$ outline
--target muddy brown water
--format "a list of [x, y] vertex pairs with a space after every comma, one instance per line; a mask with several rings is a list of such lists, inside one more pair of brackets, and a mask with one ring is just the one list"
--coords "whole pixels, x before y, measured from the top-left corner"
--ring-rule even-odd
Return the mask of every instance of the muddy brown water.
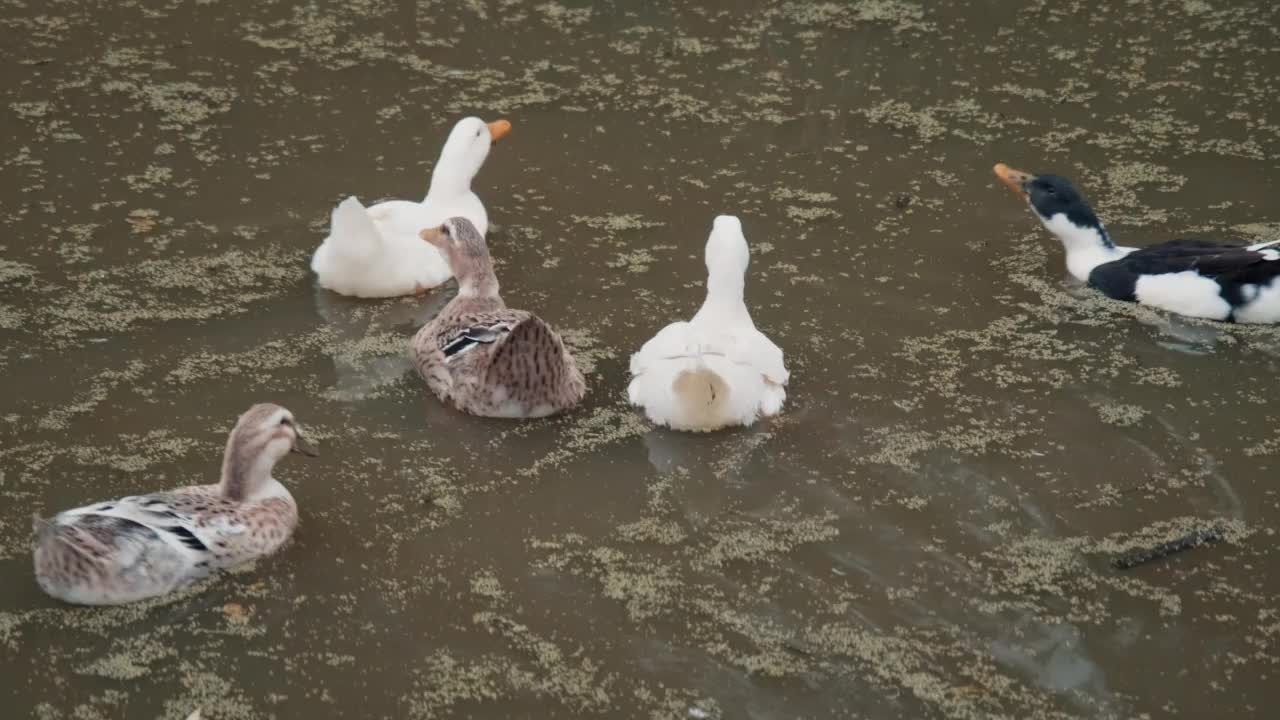
[[[201, 706], [207, 717], [1066, 718], [1264, 717], [1277, 700], [1276, 393], [1278, 331], [1195, 322], [1106, 301], [1066, 280], [1061, 250], [989, 173], [994, 161], [1075, 176], [1119, 241], [1139, 245], [1186, 234], [1248, 240], [1280, 236], [1276, 204], [1280, 6], [1262, 2], [846, 2], [607, 2], [101, 3], [11, 1], [0, 19], [3, 71], [0, 273], [0, 701], [15, 718], [178, 718]], [[463, 417], [440, 406], [408, 371], [406, 340], [453, 292], [449, 286], [423, 299], [356, 302], [317, 289], [306, 265], [339, 198], [418, 197], [450, 124], [465, 113], [514, 122], [476, 181], [494, 224], [490, 239], [507, 299], [559, 325], [590, 373], [586, 406], [558, 420], [518, 424]], [[282, 402], [324, 443], [319, 460], [287, 459], [278, 470], [303, 510], [295, 541], [279, 556], [166, 599], [118, 609], [69, 608], [42, 596], [30, 575], [29, 517], [99, 499], [215, 478], [226, 430], [251, 402]], [[783, 347], [794, 375], [785, 414], [748, 430], [693, 437], [654, 429], [624, 404], [627, 356], [664, 323], [691, 315], [702, 298], [702, 246], [715, 213], [740, 214], [753, 250], [747, 293], [757, 323]], [[1226, 540], [1122, 573], [1109, 557], [1221, 522]]]

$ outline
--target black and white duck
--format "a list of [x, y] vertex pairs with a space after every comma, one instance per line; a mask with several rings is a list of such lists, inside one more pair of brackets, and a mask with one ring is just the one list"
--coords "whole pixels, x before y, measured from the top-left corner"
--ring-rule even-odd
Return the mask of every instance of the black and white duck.
[[1069, 274], [1113, 299], [1140, 303], [1186, 316], [1241, 323], [1280, 323], [1280, 239], [1247, 246], [1205, 240], [1177, 239], [1141, 248], [1117, 246], [1088, 204], [1068, 179], [1053, 174], [1035, 175], [1013, 169], [1000, 162], [993, 169], [1001, 181], [1025, 200], [1046, 228], [1063, 243]]

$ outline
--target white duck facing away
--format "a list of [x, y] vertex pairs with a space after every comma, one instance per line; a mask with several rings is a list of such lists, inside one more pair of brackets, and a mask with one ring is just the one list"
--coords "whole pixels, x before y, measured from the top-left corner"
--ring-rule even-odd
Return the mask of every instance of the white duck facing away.
[[297, 522], [297, 505], [288, 490], [271, 476], [275, 464], [290, 452], [316, 455], [288, 410], [276, 405], [259, 403], [242, 415], [228, 438], [219, 484], [186, 487], [150, 495], [127, 497], [61, 512], [48, 521], [36, 518], [33, 546], [35, 576], [40, 587], [52, 597], [71, 603], [92, 605], [121, 604], [169, 593], [210, 574], [275, 552], [290, 538]]
[[423, 292], [446, 282], [452, 275], [447, 262], [436, 249], [420, 239], [418, 233], [424, 228], [437, 226], [450, 217], [465, 217], [483, 234], [488, 233], [486, 208], [471, 188], [472, 181], [485, 161], [492, 144], [509, 132], [512, 125], [504, 119], [487, 124], [478, 118], [468, 117], [459, 121], [452, 130], [433, 171], [427, 195], [422, 202], [396, 200], [378, 203], [366, 209], [355, 196], [347, 198], [332, 213], [330, 233], [314, 254], [311, 266], [321, 286], [340, 294], [369, 298], [402, 296]]
[[730, 215], [716, 217], [704, 254], [708, 273], [706, 301], [690, 322], [674, 322], [663, 329], [630, 358], [629, 402], [643, 408], [651, 421], [680, 430], [706, 432], [737, 425], [751, 425], [760, 415], [773, 416], [782, 409], [788, 375], [781, 350], [755, 327], [744, 301], [745, 272], [749, 262], [749, 252], [739, 219]]

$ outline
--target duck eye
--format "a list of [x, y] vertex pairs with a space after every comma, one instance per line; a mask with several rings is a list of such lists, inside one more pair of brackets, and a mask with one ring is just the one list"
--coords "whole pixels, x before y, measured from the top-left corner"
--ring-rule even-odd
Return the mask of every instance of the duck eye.
[[451, 232], [450, 227], [446, 224], [442, 224], [440, 228], [441, 233], [446, 237], [450, 237], [452, 233]]
[[1055, 195], [1056, 191], [1054, 187], [1050, 186], [1046, 188], [1046, 190], [1047, 194], [1051, 195]]
[[292, 419], [286, 416], [280, 420], [280, 425], [285, 426], [292, 426], [293, 424]]

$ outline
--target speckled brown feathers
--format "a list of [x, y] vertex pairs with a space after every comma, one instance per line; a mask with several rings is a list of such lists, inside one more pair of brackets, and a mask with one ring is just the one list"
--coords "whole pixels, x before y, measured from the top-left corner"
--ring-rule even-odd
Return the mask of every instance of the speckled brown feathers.
[[421, 329], [413, 341], [414, 364], [432, 391], [445, 402], [462, 411], [481, 416], [522, 418], [547, 416], [576, 405], [585, 394], [585, 380], [559, 336], [543, 321], [529, 312], [507, 308], [498, 292], [498, 285], [483, 237], [464, 218], [452, 218], [439, 228], [423, 230], [423, 239], [437, 246], [448, 257], [460, 287], [459, 293], [436, 318]]
[[232, 567], [277, 551], [290, 537], [297, 523], [297, 505], [288, 491], [270, 476], [276, 462], [290, 451], [315, 454], [286, 409], [264, 403], [243, 414], [230, 436], [223, 461], [223, 476], [218, 484], [189, 486], [162, 493], [122, 498], [64, 511], [47, 522], [38, 518], [34, 521], [33, 558], [37, 582], [48, 594], [68, 602], [83, 604], [117, 604], [165, 594], [222, 568]]

